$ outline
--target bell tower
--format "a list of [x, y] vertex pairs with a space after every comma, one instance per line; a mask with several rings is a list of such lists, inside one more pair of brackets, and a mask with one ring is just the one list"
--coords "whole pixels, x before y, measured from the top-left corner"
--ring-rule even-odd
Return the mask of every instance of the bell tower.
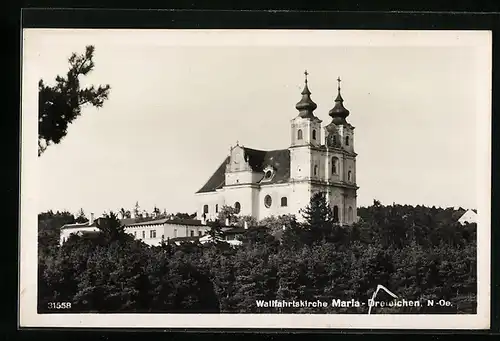
[[341, 94], [341, 89], [340, 85], [341, 81], [340, 76], [337, 80], [338, 84], [338, 92], [334, 106], [328, 113], [332, 120], [325, 128], [325, 143], [328, 161], [327, 162], [328, 169], [326, 173], [328, 174], [327, 178], [332, 187], [330, 198], [331, 205], [334, 209], [334, 216], [337, 212], [339, 222], [349, 224], [356, 221], [357, 213], [356, 207], [357, 203], [356, 166], [356, 154], [354, 150], [354, 128], [346, 119], [350, 113], [344, 106], [344, 101]]
[[306, 69], [304, 73], [305, 77], [305, 83], [304, 88], [301, 94], [303, 98], [296, 104], [296, 108], [299, 112], [298, 116], [291, 120], [291, 147], [300, 146], [312, 146], [319, 147], [321, 144], [321, 120], [312, 113], [317, 108], [317, 104], [313, 102], [310, 96], [311, 93], [308, 87], [308, 73]]

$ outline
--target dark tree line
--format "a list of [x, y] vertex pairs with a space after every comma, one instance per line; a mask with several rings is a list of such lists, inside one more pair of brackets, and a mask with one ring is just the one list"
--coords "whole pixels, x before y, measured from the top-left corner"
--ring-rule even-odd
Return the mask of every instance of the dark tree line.
[[[453, 304], [448, 307], [375, 308], [374, 313], [475, 313], [477, 284], [476, 267], [476, 224], [460, 225], [453, 218], [452, 210], [398, 205], [385, 206], [376, 201], [372, 206], [359, 209], [360, 222], [348, 227], [336, 224], [322, 194], [313, 196], [310, 204], [303, 212], [305, 221], [300, 223], [291, 216], [265, 219], [270, 229], [249, 229], [241, 238], [243, 244], [235, 249], [224, 242], [202, 244], [192, 243], [177, 245], [166, 242], [150, 247], [126, 234], [115, 214], [108, 215], [109, 222], [96, 234], [73, 235], [61, 247], [46, 234], [40, 233], [39, 271], [39, 312], [48, 312], [48, 302], [72, 302], [72, 308], [66, 312], [148, 312], [299, 313], [367, 313], [367, 307], [289, 308], [265, 308], [257, 306], [256, 300], [319, 300], [329, 302], [333, 299], [367, 301], [380, 283], [402, 298], [409, 300], [445, 299]], [[48, 226], [72, 220], [65, 213], [40, 215], [38, 231], [44, 232]], [[217, 224], [213, 224], [210, 233], [218, 237], [223, 233]]]

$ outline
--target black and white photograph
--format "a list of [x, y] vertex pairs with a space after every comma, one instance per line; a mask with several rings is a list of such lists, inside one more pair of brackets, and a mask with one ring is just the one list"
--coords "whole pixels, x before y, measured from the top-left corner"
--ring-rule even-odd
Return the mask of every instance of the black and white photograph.
[[20, 271], [20, 324], [29, 327], [262, 328], [338, 328], [485, 329], [490, 323], [491, 32], [485, 31], [241, 30], [27, 29], [23, 30]]

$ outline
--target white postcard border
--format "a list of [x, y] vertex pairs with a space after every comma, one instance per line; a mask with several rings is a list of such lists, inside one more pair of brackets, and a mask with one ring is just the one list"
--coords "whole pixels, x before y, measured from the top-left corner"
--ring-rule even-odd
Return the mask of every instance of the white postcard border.
[[[478, 151], [477, 155], [478, 223], [477, 239], [478, 247], [478, 302], [476, 315], [383, 315], [335, 314], [90, 314], [37, 314], [37, 190], [38, 186], [37, 139], [38, 105], [37, 86], [38, 82], [36, 61], [23, 58], [22, 69], [21, 161], [20, 232], [19, 323], [21, 327], [59, 327], [80, 328], [84, 327], [125, 328], [251, 328], [320, 329], [328, 328], [341, 329], [347, 328], [364, 329], [487, 329], [490, 325], [490, 296], [491, 202], [491, 56], [492, 40], [490, 31], [372, 31], [350, 30], [335, 31], [279, 30], [129, 30], [126, 44], [142, 43], [177, 45], [285, 46], [290, 45], [327, 46], [469, 46], [477, 50], [478, 70], [482, 70], [476, 84], [471, 84], [471, 90], [478, 99], [477, 122]], [[42, 39], [45, 34], [76, 34], [90, 30], [36, 29], [25, 29], [23, 33], [23, 57], [31, 41]], [[110, 35], [114, 30], [100, 30], [99, 34]]]

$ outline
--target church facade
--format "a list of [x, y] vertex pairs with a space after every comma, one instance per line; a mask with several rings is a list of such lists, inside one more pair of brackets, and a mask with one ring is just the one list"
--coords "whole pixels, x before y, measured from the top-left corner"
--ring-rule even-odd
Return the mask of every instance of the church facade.
[[316, 192], [324, 192], [331, 207], [335, 218], [340, 224], [350, 224], [356, 221], [357, 216], [356, 201], [358, 187], [356, 183], [356, 154], [354, 150], [354, 127], [346, 121], [350, 112], [344, 107], [340, 89], [340, 77], [338, 81], [338, 93], [333, 108], [328, 112], [332, 120], [322, 128], [322, 120], [315, 115], [314, 110], [318, 107], [311, 99], [306, 71], [305, 83], [301, 99], [296, 105], [298, 113], [290, 122], [290, 139], [288, 148], [277, 150], [257, 150], [237, 144], [230, 149], [230, 153], [196, 194], [198, 204], [197, 217], [203, 221], [216, 219], [222, 206], [233, 206], [239, 215], [252, 216], [258, 220], [284, 214], [295, 214], [299, 221], [301, 217], [300, 210], [308, 206], [311, 196]]

